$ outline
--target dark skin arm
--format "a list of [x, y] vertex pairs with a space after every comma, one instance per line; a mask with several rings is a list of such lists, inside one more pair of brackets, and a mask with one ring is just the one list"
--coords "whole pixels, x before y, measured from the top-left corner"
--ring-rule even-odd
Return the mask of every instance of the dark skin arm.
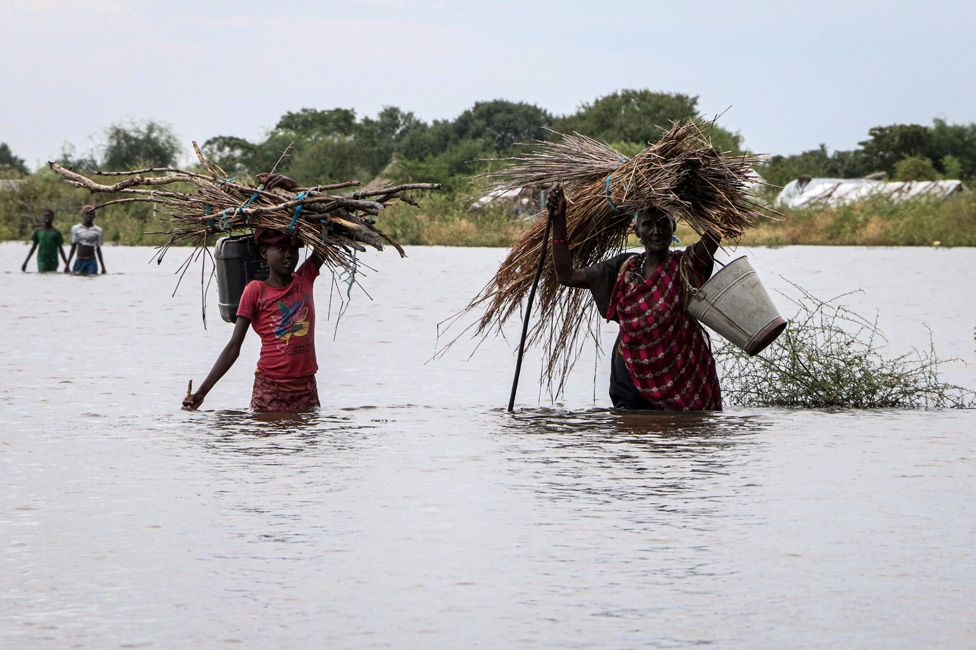
[[238, 316], [235, 323], [235, 327], [229, 341], [218, 357], [209, 373], [197, 391], [184, 399], [182, 405], [184, 410], [196, 410], [203, 402], [205, 397], [217, 382], [233, 365], [239, 357], [241, 346], [251, 322], [248, 318]]
[[[26, 272], [28, 263], [36, 249], [38, 245], [36, 241], [33, 242], [29, 252], [22, 266], [22, 272]], [[62, 258], [63, 256], [63, 250], [62, 252]]]
[[700, 240], [693, 245], [690, 252], [694, 259], [699, 262], [703, 262], [707, 261], [707, 267], [711, 267], [716, 252], [720, 243], [720, 236], [712, 231], [708, 231], [701, 236]]
[[546, 206], [549, 218], [552, 222], [552, 229], [553, 235], [552, 250], [554, 269], [557, 280], [561, 285], [582, 288], [589, 288], [589, 282], [584, 271], [574, 267], [568, 245], [566, 222], [566, 201], [564, 193], [560, 185], [556, 185], [549, 193]]
[[101, 247], [97, 245], [96, 249], [96, 253], [101, 269], [101, 273], [105, 275], [106, 271], [104, 261], [102, 255]]
[[71, 269], [70, 268], [70, 262], [76, 252], [77, 244], [73, 243], [69, 249], [69, 253], [65, 262], [65, 268], [64, 273], [70, 273]]
[[314, 264], [316, 269], [320, 270], [324, 262], [324, 260], [318, 253], [313, 250], [313, 251], [309, 258], [312, 263]]

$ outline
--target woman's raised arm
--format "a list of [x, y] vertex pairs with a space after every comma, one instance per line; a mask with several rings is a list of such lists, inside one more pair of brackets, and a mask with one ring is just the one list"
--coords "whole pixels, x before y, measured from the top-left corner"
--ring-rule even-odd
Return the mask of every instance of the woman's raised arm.
[[558, 282], [565, 286], [584, 288], [589, 288], [589, 282], [584, 271], [573, 267], [572, 259], [569, 249], [566, 224], [566, 200], [561, 185], [556, 185], [549, 193], [546, 205], [549, 217], [553, 226], [552, 251], [555, 274]]

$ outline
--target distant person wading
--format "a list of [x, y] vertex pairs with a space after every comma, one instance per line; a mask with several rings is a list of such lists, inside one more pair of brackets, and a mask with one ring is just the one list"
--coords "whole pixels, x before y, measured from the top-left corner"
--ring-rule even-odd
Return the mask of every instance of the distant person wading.
[[[73, 272], [80, 275], [98, 275], [100, 265], [102, 274], [106, 273], [101, 248], [103, 241], [103, 232], [101, 227], [94, 225], [95, 209], [92, 205], [85, 205], [82, 209], [82, 223], [73, 226], [70, 233], [71, 248], [67, 258], [65, 272]], [[69, 266], [73, 257], [75, 257], [74, 267]]]
[[65, 270], [70, 269], [69, 261], [63, 250], [63, 238], [61, 232], [53, 226], [54, 212], [50, 209], [45, 209], [42, 218], [42, 225], [34, 231], [31, 238], [32, 246], [21, 268], [25, 273], [29, 261], [36, 249], [38, 273], [57, 272], [59, 254], [65, 265]]

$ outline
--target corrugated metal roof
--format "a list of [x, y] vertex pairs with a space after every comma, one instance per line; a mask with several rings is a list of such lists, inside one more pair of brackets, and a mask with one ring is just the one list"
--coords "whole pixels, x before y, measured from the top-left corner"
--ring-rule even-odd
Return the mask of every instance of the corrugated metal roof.
[[919, 198], [934, 199], [942, 199], [958, 192], [969, 190], [960, 180], [919, 181], [895, 182], [866, 179], [846, 179], [812, 178], [810, 179], [796, 179], [788, 183], [778, 195], [773, 203], [777, 207], [797, 208], [814, 207], [829, 207], [852, 203], [879, 196], [883, 196], [895, 202], [902, 202]]

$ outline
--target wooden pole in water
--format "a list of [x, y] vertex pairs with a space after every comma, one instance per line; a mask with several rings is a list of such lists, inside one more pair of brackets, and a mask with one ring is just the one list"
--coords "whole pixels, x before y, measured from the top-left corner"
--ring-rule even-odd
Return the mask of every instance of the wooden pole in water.
[[552, 220], [547, 218], [540, 249], [540, 256], [532, 286], [528, 297], [523, 324], [516, 365], [508, 408], [508, 412], [513, 412], [515, 399], [524, 353], [531, 310], [534, 298], [544, 265]]

